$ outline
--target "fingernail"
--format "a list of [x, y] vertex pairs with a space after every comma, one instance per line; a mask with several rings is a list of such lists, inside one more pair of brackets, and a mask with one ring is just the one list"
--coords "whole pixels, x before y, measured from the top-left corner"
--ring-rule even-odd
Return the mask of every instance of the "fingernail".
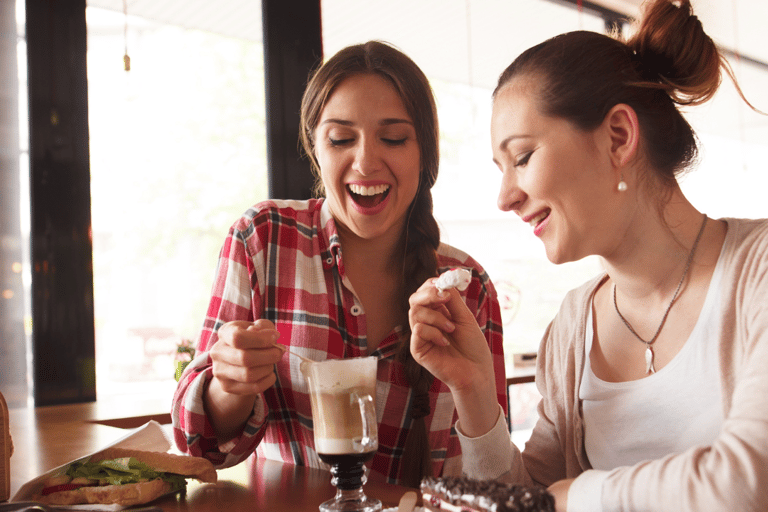
[[443, 342], [444, 346], [450, 346], [450, 342], [447, 337], [443, 336], [441, 338]]
[[446, 321], [444, 325], [444, 330], [448, 332], [453, 332], [455, 329], [455, 324], [449, 321]]

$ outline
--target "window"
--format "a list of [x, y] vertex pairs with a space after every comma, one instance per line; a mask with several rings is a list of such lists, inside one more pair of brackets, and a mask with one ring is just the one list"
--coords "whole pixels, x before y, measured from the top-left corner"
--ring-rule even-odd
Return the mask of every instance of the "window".
[[[94, 7], [87, 8], [89, 109], [97, 379], [98, 398], [120, 395], [170, 397], [175, 389], [174, 360], [177, 345], [186, 340], [195, 340], [204, 319], [218, 254], [229, 226], [252, 204], [267, 197], [263, 53], [261, 39], [259, 3], [250, 10], [217, 21], [230, 30], [247, 23], [258, 28], [249, 39], [216, 33]], [[130, 55], [130, 72], [124, 69], [123, 54]]]
[[27, 405], [30, 394], [27, 347], [29, 343], [31, 307], [30, 294], [31, 279], [29, 245], [30, 217], [29, 194], [29, 137], [27, 118], [26, 47], [24, 37], [24, 1], [0, 1], [0, 66], [3, 70], [3, 78], [0, 82], [0, 100], [3, 106], [0, 118], [0, 374], [0, 391], [11, 408]]

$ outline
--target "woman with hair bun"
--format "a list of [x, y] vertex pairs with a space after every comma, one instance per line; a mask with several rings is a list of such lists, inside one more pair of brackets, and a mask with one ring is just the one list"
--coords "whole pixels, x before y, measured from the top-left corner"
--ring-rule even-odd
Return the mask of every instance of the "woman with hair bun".
[[[491, 132], [493, 157], [503, 174], [498, 206], [519, 215], [543, 242], [549, 261], [558, 264], [597, 254], [605, 272], [567, 294], [540, 345], [536, 382], [543, 397], [538, 410], [540, 418], [522, 453], [510, 442], [490, 393], [459, 419], [458, 429], [471, 420], [472, 435], [462, 428], [467, 449], [483, 452], [483, 477], [546, 486], [555, 495], [558, 511], [766, 511], [768, 505], [768, 220], [710, 219], [689, 202], [678, 185], [678, 176], [692, 167], [697, 155], [697, 138], [678, 107], [703, 103], [717, 91], [723, 71], [733, 77], [723, 57], [692, 11], [690, 1], [651, 0], [633, 37], [627, 41], [583, 30], [557, 36], [525, 51], [501, 75], [494, 96]], [[418, 361], [453, 389], [470, 390], [474, 379], [488, 371], [487, 347], [456, 294], [440, 294], [427, 284], [411, 297], [411, 350]], [[463, 360], [462, 372], [451, 370]]]
[[191, 362], [181, 377], [172, 405], [175, 442], [182, 451], [212, 460], [218, 468], [237, 464], [256, 452], [258, 457], [315, 467], [322, 466], [315, 448], [307, 381], [299, 371], [300, 355], [316, 361], [367, 356], [378, 357], [377, 415], [379, 448], [369, 466], [369, 479], [417, 487], [422, 477], [462, 473], [462, 451], [453, 425], [458, 415], [450, 389], [416, 362], [409, 351], [408, 298], [423, 281], [455, 267], [469, 269], [472, 281], [461, 294], [492, 355], [490, 380], [497, 405], [507, 409], [500, 308], [493, 285], [484, 269], [467, 254], [440, 242], [439, 226], [433, 216], [431, 190], [438, 176], [439, 134], [435, 103], [427, 77], [409, 57], [388, 44], [374, 41], [341, 49], [312, 74], [304, 94], [301, 110], [301, 140], [317, 177], [319, 198], [306, 201], [268, 200], [251, 207], [232, 227], [222, 249], [208, 312], [199, 341], [200, 355]]

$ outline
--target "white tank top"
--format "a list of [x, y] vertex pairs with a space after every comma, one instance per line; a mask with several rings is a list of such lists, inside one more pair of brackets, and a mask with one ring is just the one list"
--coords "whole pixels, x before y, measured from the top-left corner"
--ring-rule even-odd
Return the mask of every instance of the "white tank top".
[[583, 407], [586, 452], [593, 468], [607, 470], [640, 462], [660, 458], [671, 453], [678, 453], [696, 445], [710, 445], [718, 435], [724, 421], [722, 407], [718, 341], [721, 328], [719, 311], [721, 307], [719, 293], [722, 269], [719, 261], [712, 277], [706, 298], [697, 322], [688, 339], [679, 352], [669, 363], [654, 374], [639, 380], [616, 383], [603, 381], [594, 375], [589, 360], [593, 337], [591, 307], [587, 321], [585, 363], [579, 394]]

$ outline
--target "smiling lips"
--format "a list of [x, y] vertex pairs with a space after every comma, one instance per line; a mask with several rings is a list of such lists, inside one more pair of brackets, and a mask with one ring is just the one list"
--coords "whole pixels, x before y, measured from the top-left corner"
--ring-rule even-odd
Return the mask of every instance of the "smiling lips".
[[528, 220], [529, 225], [530, 225], [535, 228], [539, 222], [540, 222], [545, 218], [548, 216], [549, 212], [547, 211], [543, 211]]
[[390, 189], [390, 185], [386, 184], [381, 184], [369, 186], [358, 184], [350, 183], [347, 187], [356, 209], [362, 213], [369, 214], [375, 214], [382, 210], [385, 205]]
[[539, 236], [543, 229], [549, 216], [551, 210], [545, 210], [533, 216], [523, 220], [529, 223], [530, 226], [533, 227], [535, 236]]

